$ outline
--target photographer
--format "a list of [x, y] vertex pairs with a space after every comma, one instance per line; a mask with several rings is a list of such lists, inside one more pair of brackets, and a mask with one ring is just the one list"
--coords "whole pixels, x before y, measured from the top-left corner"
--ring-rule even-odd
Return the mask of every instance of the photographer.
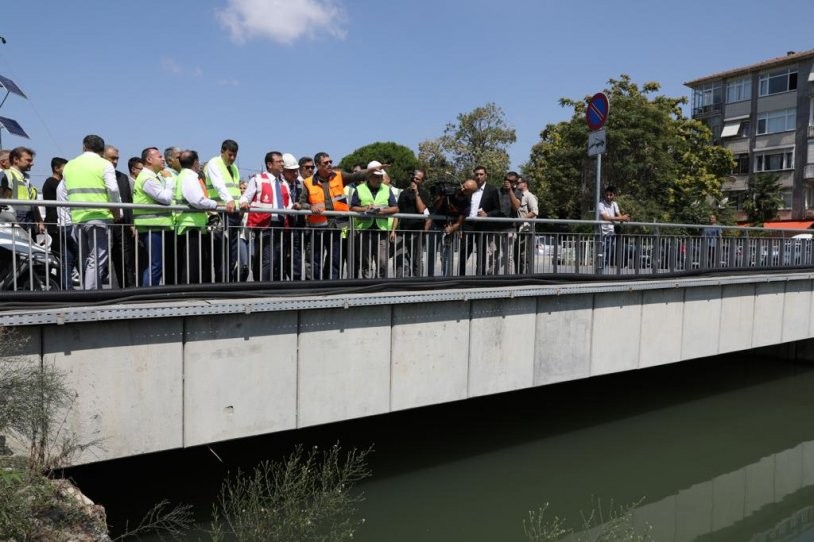
[[459, 185], [444, 183], [437, 183], [434, 187], [431, 214], [445, 216], [446, 218], [427, 221], [426, 227], [429, 231], [428, 238], [428, 276], [435, 276], [436, 251], [439, 245], [441, 250], [441, 263], [443, 276], [450, 276], [452, 272], [452, 258], [453, 242], [456, 235], [460, 235], [460, 231], [464, 222], [470, 211], [470, 202], [472, 194], [478, 190], [477, 184], [474, 180], [470, 179]]
[[[401, 242], [403, 249], [396, 251], [395, 264], [395, 277], [410, 276], [421, 276], [423, 268], [423, 238], [427, 220], [421, 219], [408, 219], [397, 219], [397, 235], [402, 236]], [[420, 169], [416, 169], [412, 177], [409, 187], [401, 192], [398, 198], [399, 213], [410, 214], [424, 214], [431, 199], [422, 185], [425, 178], [425, 172]]]
[[[514, 250], [516, 242], [517, 232], [516, 223], [503, 224], [499, 232], [497, 247], [496, 261], [493, 265], [495, 274], [510, 274], [515, 272], [515, 263]], [[499, 194], [501, 211], [505, 217], [515, 217], [520, 206], [522, 195], [518, 188], [518, 173], [511, 171], [504, 176], [504, 181]]]

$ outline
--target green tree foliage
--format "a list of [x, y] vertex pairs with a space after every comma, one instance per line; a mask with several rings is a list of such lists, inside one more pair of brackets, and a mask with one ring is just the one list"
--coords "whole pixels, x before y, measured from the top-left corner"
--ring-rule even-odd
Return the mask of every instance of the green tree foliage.
[[773, 173], [760, 173], [750, 176], [747, 189], [744, 197], [743, 208], [747, 215], [748, 221], [755, 225], [760, 225], [777, 217], [778, 210], [783, 204], [779, 179], [779, 174]]
[[470, 176], [473, 168], [478, 164], [486, 167], [491, 182], [499, 184], [508, 170], [509, 164], [508, 146], [516, 141], [516, 131], [508, 126], [502, 109], [494, 103], [488, 103], [467, 113], [459, 114], [455, 123], [447, 124], [442, 136], [434, 140], [427, 140], [419, 144], [419, 160], [432, 181], [443, 180], [451, 175], [460, 180]]
[[356, 163], [360, 163], [365, 165], [371, 161], [376, 160], [382, 163], [391, 164], [386, 168], [393, 184], [402, 188], [406, 186], [411, 178], [414, 170], [419, 167], [419, 162], [412, 150], [407, 147], [394, 142], [376, 142], [357, 149], [342, 159], [339, 165], [344, 171], [350, 171]]
[[[681, 108], [687, 97], [674, 98], [655, 94], [660, 89], [659, 83], [649, 82], [639, 86], [631, 81], [629, 76], [623, 75], [618, 79], [611, 79], [605, 92], [611, 104], [607, 125], [607, 151], [602, 160], [602, 185], [613, 184], [618, 188], [620, 205], [637, 221], [704, 222], [721, 197], [722, 183], [733, 167], [732, 155], [727, 149], [712, 145], [712, 135], [704, 123], [684, 117]], [[594, 203], [595, 159], [587, 156], [587, 140], [589, 129], [585, 120], [585, 113], [589, 97], [581, 100], [561, 98], [560, 105], [574, 109], [571, 120], [547, 125], [541, 133], [541, 139], [532, 149], [529, 161], [522, 168], [523, 174], [530, 178], [540, 200], [542, 215], [560, 218], [583, 218], [591, 216]]]

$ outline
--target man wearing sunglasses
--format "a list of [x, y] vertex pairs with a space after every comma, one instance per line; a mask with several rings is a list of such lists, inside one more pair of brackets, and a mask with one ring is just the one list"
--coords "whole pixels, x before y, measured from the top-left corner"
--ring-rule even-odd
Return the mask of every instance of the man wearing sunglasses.
[[342, 256], [341, 254], [342, 230], [348, 223], [348, 216], [328, 216], [323, 213], [332, 211], [341, 212], [349, 212], [349, 203], [344, 190], [345, 185], [354, 182], [360, 182], [365, 179], [367, 170], [351, 173], [334, 171], [332, 158], [326, 152], [319, 152], [314, 157], [316, 172], [304, 179], [302, 192], [300, 198], [300, 208], [310, 210], [312, 214], [306, 217], [307, 226], [312, 229], [311, 241], [312, 253], [310, 262], [313, 279], [340, 279]]

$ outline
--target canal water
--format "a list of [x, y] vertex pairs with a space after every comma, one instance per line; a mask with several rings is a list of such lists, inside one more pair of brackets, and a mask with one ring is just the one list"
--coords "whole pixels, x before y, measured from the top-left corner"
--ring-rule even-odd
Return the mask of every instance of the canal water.
[[527, 541], [522, 526], [530, 511], [548, 505], [546, 517], [560, 516], [578, 532], [582, 517], [593, 511], [607, 517], [610, 507], [635, 504], [630, 517], [634, 525], [651, 527], [653, 541], [725, 541], [814, 540], [814, 365], [769, 358], [748, 358], [741, 354], [692, 361], [664, 367], [609, 376], [291, 432], [80, 467], [67, 472], [90, 497], [106, 507], [115, 532], [136, 519], [153, 503], [164, 499], [193, 504], [203, 523], [225, 474], [230, 471], [250, 468], [262, 459], [282, 457], [297, 443], [326, 446], [339, 441], [343, 447], [375, 447], [370, 463], [374, 475], [359, 486], [366, 498], [359, 513], [366, 520], [356, 539], [363, 541]]

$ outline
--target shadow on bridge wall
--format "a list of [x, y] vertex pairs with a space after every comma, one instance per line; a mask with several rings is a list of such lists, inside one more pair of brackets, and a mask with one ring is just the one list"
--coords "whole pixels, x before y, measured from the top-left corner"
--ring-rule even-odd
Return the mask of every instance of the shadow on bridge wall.
[[31, 336], [29, 355], [51, 361], [68, 374], [69, 383], [80, 395], [70, 423], [87, 440], [103, 439], [106, 448], [81, 459], [85, 462], [263, 434], [476, 397], [812, 338], [812, 280], [805, 279], [743, 284], [706, 283], [655, 289], [645, 283], [640, 290], [626, 284], [626, 291], [598, 291], [592, 287], [581, 293], [508, 297], [505, 290], [496, 291], [493, 298], [425, 303], [408, 302], [336, 308], [122, 320], [24, 328]]

